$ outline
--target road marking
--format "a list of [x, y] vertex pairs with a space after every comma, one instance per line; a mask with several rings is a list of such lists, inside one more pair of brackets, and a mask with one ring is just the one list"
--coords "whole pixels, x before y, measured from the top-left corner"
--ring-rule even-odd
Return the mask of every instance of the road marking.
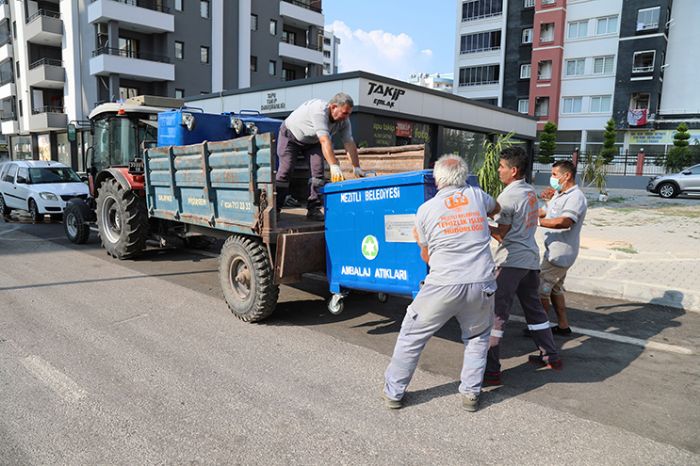
[[13, 232], [21, 228], [20, 226], [16, 226], [9, 229], [5, 230], [1, 232], [0, 231], [0, 236]]
[[32, 355], [20, 360], [24, 367], [43, 383], [65, 400], [69, 402], [77, 402], [84, 398], [87, 394], [80, 386], [67, 376], [53, 367], [47, 362], [37, 356]]
[[[570, 327], [574, 333], [582, 334], [603, 339], [639, 346], [643, 348], [679, 354], [690, 355], [694, 354], [693, 350], [681, 346], [673, 345], [651, 341], [594, 330], [575, 327]], [[526, 323], [525, 317], [511, 314], [510, 319], [522, 323]]]

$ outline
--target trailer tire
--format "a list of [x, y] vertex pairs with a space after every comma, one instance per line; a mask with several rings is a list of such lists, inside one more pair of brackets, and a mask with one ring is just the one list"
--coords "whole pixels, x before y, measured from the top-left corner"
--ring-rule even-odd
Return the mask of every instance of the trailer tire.
[[68, 239], [75, 244], [84, 244], [88, 241], [90, 233], [89, 225], [83, 215], [81, 210], [77, 205], [70, 204], [65, 208], [63, 219], [64, 230]]
[[107, 251], [109, 255], [119, 259], [131, 258], [140, 254], [145, 248], [149, 228], [146, 207], [144, 200], [131, 190], [124, 189], [115, 179], [111, 178], [104, 181], [98, 190], [97, 201], [97, 224], [102, 245]]
[[279, 293], [279, 286], [274, 283], [273, 270], [267, 250], [260, 241], [240, 235], [233, 235], [226, 240], [222, 248], [220, 256], [219, 272], [220, 282], [224, 297], [232, 313], [241, 320], [247, 322], [255, 322], [260, 321], [268, 317], [274, 312]]

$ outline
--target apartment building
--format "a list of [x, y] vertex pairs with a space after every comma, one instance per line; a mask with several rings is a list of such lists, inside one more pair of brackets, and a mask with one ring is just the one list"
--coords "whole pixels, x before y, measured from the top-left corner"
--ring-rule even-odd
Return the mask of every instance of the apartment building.
[[[458, 19], [458, 51], [455, 61], [455, 75], [471, 77], [475, 63], [484, 63], [479, 55], [484, 51], [472, 51], [473, 29], [483, 30], [485, 8], [492, 12], [501, 12], [488, 17], [496, 23], [496, 18], [502, 18], [500, 44], [502, 59], [497, 62], [498, 50], [490, 47], [489, 66], [499, 66], [502, 74], [497, 82], [495, 72], [487, 83], [461, 79], [455, 83], [455, 93], [482, 98], [487, 88], [491, 95], [501, 106], [537, 117], [540, 131], [547, 120], [558, 124], [558, 150], [567, 154], [577, 148], [583, 152], [598, 152], [603, 141], [603, 129], [610, 118], [615, 120], [620, 150], [634, 153], [643, 147], [652, 152], [663, 153], [672, 142], [672, 129], [681, 121], [688, 122], [692, 130], [700, 129], [700, 97], [692, 88], [697, 72], [700, 50], [692, 44], [700, 44], [700, 2], [692, 0], [505, 0], [500, 1], [459, 0], [460, 15]], [[474, 20], [468, 15], [476, 11]]]
[[269, 0], [264, 2], [251, 0], [37, 0], [15, 1], [2, 0], [0, 6], [0, 124], [13, 159], [54, 159], [82, 168], [77, 152], [90, 144], [90, 132], [80, 132], [76, 144], [68, 143], [66, 129], [69, 121], [84, 125], [88, 114], [98, 103], [146, 94], [180, 98], [322, 75], [323, 65], [322, 41], [324, 20], [320, 0]]
[[408, 82], [415, 85], [445, 92], [452, 92], [453, 88], [453, 75], [450, 73], [414, 73], [409, 76]]
[[326, 75], [338, 74], [339, 47], [341, 40], [335, 35], [332, 30], [325, 30], [323, 40], [323, 74]]

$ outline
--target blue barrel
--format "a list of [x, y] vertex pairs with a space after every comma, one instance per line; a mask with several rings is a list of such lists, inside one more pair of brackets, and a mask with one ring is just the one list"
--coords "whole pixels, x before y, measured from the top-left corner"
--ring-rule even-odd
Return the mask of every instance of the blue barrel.
[[277, 140], [278, 132], [283, 120], [268, 117], [257, 111], [251, 110], [242, 110], [238, 113], [230, 112], [223, 113], [223, 115], [232, 116], [239, 119], [244, 123], [244, 127], [250, 123], [255, 124], [259, 134], [266, 133], [274, 133], [274, 139]]
[[428, 267], [420, 257], [420, 250], [412, 235], [417, 208], [435, 195], [436, 190], [431, 169], [414, 172], [359, 179], [330, 184], [324, 186], [325, 227], [327, 274], [331, 292], [336, 293], [351, 289], [414, 297], [418, 292], [428, 272]]
[[231, 139], [237, 137], [232, 127], [230, 117], [226, 115], [204, 113], [197, 109], [182, 108], [178, 110], [159, 112], [158, 117], [158, 147], [196, 144], [206, 141], [219, 141]]

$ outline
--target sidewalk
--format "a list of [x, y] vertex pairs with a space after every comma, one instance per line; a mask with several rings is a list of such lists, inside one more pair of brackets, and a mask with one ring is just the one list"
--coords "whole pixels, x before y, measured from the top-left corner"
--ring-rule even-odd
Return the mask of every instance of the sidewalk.
[[[567, 290], [581, 293], [622, 299], [635, 302], [650, 302], [700, 312], [700, 197], [687, 197], [672, 199], [663, 199], [640, 190], [610, 190], [608, 203], [603, 204], [597, 200], [597, 191], [585, 188], [589, 206], [581, 237], [581, 249], [578, 259], [569, 272], [565, 284]], [[540, 228], [537, 237], [540, 247], [543, 252], [543, 236]], [[537, 192], [541, 191], [544, 187], [536, 186]]]

